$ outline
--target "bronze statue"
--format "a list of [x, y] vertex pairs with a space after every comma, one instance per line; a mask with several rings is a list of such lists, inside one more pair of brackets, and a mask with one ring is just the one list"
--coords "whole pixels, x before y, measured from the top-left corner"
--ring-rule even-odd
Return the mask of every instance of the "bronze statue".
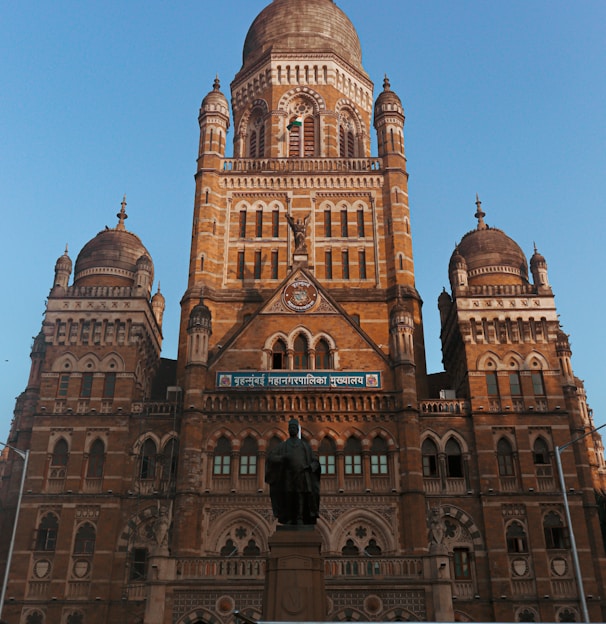
[[295, 220], [290, 214], [286, 214], [286, 218], [294, 234], [295, 244], [295, 252], [300, 252], [307, 253], [306, 238], [307, 225], [311, 215], [309, 213], [302, 222], [300, 219]]
[[290, 419], [288, 428], [290, 438], [279, 444], [269, 452], [267, 457], [265, 481], [270, 485], [270, 491], [273, 513], [281, 524], [296, 525], [312, 525], [316, 523], [319, 513], [319, 497], [321, 468], [318, 459], [313, 453], [308, 443], [298, 437], [299, 429], [299, 422], [295, 419]]

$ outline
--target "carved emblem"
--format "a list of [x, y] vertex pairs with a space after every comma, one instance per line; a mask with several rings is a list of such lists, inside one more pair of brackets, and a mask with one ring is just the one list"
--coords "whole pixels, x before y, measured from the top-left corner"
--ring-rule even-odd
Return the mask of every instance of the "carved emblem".
[[285, 305], [290, 309], [297, 312], [304, 312], [312, 308], [318, 300], [318, 293], [315, 287], [309, 282], [301, 280], [297, 280], [286, 287], [283, 292], [283, 300]]

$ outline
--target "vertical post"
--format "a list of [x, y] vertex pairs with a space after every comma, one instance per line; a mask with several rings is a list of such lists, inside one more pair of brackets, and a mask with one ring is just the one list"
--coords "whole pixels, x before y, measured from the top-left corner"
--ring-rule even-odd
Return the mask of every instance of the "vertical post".
[[0, 598], [0, 617], [1, 617], [4, 605], [12, 557], [14, 546], [19, 515], [27, 470], [29, 458], [29, 450], [22, 451], [9, 445], [0, 443], [1, 445], [10, 449], [19, 455], [24, 461], [16, 510], [12, 533], [8, 551], [6, 565]]
[[566, 519], [569, 531], [573, 562], [583, 617], [583, 622], [589, 623], [590, 622], [584, 590], [582, 576], [576, 543], [569, 506], [561, 459], [561, 454], [566, 448], [589, 435], [594, 433], [606, 425], [606, 423], [597, 428], [592, 429], [584, 434], [576, 437], [567, 443], [563, 445], [556, 447], [556, 463], [564, 505]]

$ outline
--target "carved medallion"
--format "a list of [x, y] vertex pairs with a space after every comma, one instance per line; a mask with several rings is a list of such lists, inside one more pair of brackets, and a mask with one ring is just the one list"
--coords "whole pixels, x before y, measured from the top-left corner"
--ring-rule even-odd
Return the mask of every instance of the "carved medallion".
[[302, 280], [297, 280], [286, 286], [283, 292], [283, 300], [286, 306], [290, 309], [297, 312], [304, 312], [312, 308], [317, 301], [318, 297], [317, 289], [309, 282]]
[[50, 572], [51, 568], [51, 562], [46, 559], [42, 559], [35, 562], [34, 567], [34, 574], [37, 578], [41, 579], [47, 577]]

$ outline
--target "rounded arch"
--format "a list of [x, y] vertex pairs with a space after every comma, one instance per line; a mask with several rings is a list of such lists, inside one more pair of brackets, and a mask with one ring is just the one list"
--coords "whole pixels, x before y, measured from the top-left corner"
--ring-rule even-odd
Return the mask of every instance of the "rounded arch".
[[320, 333], [312, 337], [309, 343], [311, 348], [315, 349], [318, 344], [323, 340], [329, 345], [329, 349], [333, 350], [337, 349], [336, 343], [333, 337], [328, 334], [324, 332], [320, 332]]
[[384, 440], [387, 445], [388, 450], [392, 451], [396, 449], [397, 445], [390, 432], [385, 429], [381, 427], [377, 427], [370, 431], [367, 435], [368, 439], [371, 443], [375, 438], [379, 437]]
[[292, 105], [298, 98], [309, 102], [312, 106], [314, 115], [318, 115], [322, 111], [326, 109], [326, 104], [322, 95], [316, 91], [308, 87], [296, 87], [284, 93], [279, 102], [277, 108], [277, 110], [288, 113], [293, 112]]
[[482, 537], [479, 528], [471, 516], [461, 509], [453, 505], [442, 505], [441, 510], [444, 517], [449, 517], [458, 522], [461, 526], [465, 528], [469, 535], [472, 545], [473, 543], [474, 550], [482, 550], [483, 546]]
[[289, 341], [289, 336], [281, 331], [279, 331], [274, 333], [267, 338], [263, 347], [265, 351], [271, 352], [274, 348], [277, 342], [282, 341], [284, 345], [288, 347]]
[[211, 434], [207, 440], [206, 448], [205, 450], [212, 452], [216, 446], [219, 439], [223, 437], [227, 439], [232, 447], [238, 439], [236, 435], [230, 430], [225, 427], [222, 427], [217, 430]]
[[100, 360], [98, 356], [94, 353], [87, 353], [78, 360], [77, 367], [78, 372], [95, 372], [100, 370]]
[[395, 533], [394, 528], [383, 518], [371, 510], [365, 509], [357, 509], [344, 513], [332, 527], [328, 543], [331, 551], [340, 554], [346, 545], [348, 540], [352, 540], [359, 549], [362, 555], [370, 540], [374, 539], [376, 543], [381, 549], [383, 553], [394, 552], [397, 548], [394, 537]]
[[441, 441], [440, 445], [440, 450], [445, 452], [447, 444], [450, 440], [454, 440], [458, 444], [460, 448], [462, 453], [469, 453], [468, 445], [464, 437], [456, 430], [450, 429], [443, 435]]
[[223, 624], [221, 620], [215, 615], [213, 613], [202, 608], [196, 608], [179, 619], [176, 624]]
[[549, 364], [547, 360], [543, 354], [533, 349], [526, 357], [523, 363], [523, 370], [549, 370]]
[[102, 359], [100, 363], [99, 370], [106, 372], [123, 372], [125, 369], [125, 364], [124, 360], [120, 354], [116, 352], [111, 352]]
[[498, 370], [503, 368], [503, 366], [500, 357], [495, 352], [491, 351], [486, 351], [478, 358], [476, 362], [476, 366], [477, 370], [493, 371]]
[[53, 362], [51, 370], [54, 372], [71, 372], [76, 370], [77, 366], [78, 359], [71, 352], [67, 352], [63, 354]]
[[147, 432], [141, 433], [135, 441], [132, 448], [134, 454], [140, 454], [144, 444], [149, 438], [153, 441], [157, 449], [161, 448], [160, 447], [160, 439], [157, 434], [151, 431], [145, 431]]
[[259, 444], [262, 438], [262, 436], [259, 431], [251, 427], [246, 427], [239, 431], [237, 435], [237, 440], [239, 447], [247, 437], [251, 437], [254, 440]]
[[503, 356], [502, 361], [505, 369], [510, 370], [522, 370], [524, 366], [524, 359], [521, 354], [515, 351], [509, 351]]
[[302, 335], [305, 339], [308, 347], [312, 344], [313, 339], [313, 335], [309, 329], [302, 325], [299, 325], [292, 330], [288, 336], [287, 347], [289, 349], [294, 349], [295, 342], [298, 337]]
[[237, 134], [243, 136], [248, 133], [249, 125], [251, 119], [258, 114], [264, 116], [268, 114], [269, 108], [267, 101], [262, 98], [257, 98], [249, 105], [242, 115], [237, 132]]
[[242, 555], [245, 546], [253, 538], [262, 553], [267, 553], [269, 549], [268, 540], [274, 529], [274, 524], [270, 525], [262, 516], [253, 511], [246, 509], [232, 511], [219, 515], [211, 524], [208, 534], [208, 540], [209, 550], [218, 555], [229, 539], [237, 550], [233, 553]]
[[419, 621], [419, 618], [415, 614], [411, 612], [406, 609], [400, 608], [392, 608], [385, 612], [383, 617], [384, 621], [403, 622], [410, 621]]
[[157, 505], [153, 505], [143, 509], [136, 514], [131, 516], [124, 525], [117, 542], [116, 549], [119, 552], [127, 552], [130, 546], [139, 544], [143, 545], [147, 545], [148, 541], [145, 535], [146, 532], [144, 528], [149, 523], [155, 521], [157, 514]]
[[367, 617], [362, 611], [349, 607], [343, 607], [333, 614], [331, 616], [332, 621], [341, 622], [364, 622], [369, 621]]
[[174, 439], [178, 442], [179, 440], [179, 435], [177, 431], [171, 430], [163, 435], [160, 439], [159, 448], [164, 448], [170, 441]]

